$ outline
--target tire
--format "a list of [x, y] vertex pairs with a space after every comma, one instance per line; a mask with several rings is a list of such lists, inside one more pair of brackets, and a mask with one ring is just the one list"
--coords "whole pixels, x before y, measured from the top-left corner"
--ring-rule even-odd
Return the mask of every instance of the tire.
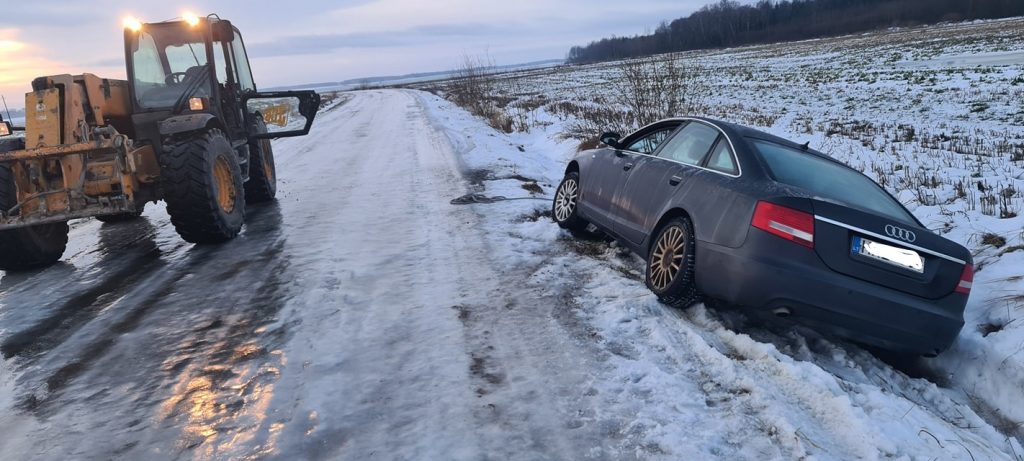
[[568, 172], [556, 190], [555, 196], [552, 203], [552, 219], [562, 228], [574, 232], [583, 232], [588, 227], [588, 223], [578, 215], [578, 209], [580, 185], [579, 174], [576, 172]]
[[176, 143], [160, 157], [162, 187], [171, 221], [180, 236], [186, 241], [199, 244], [218, 243], [234, 238], [240, 232], [244, 219], [245, 197], [242, 178], [237, 156], [228, 139], [220, 130], [212, 129]]
[[658, 298], [660, 302], [678, 308], [686, 308], [699, 301], [699, 294], [695, 284], [695, 241], [692, 221], [686, 217], [678, 217], [672, 219], [659, 228], [653, 241], [647, 258], [645, 282], [648, 287]]
[[[274, 200], [276, 195], [276, 169], [271, 142], [267, 139], [260, 139], [249, 143], [249, 179], [245, 184], [245, 194], [247, 203], [260, 203]], [[260, 117], [256, 122], [256, 132], [263, 133], [267, 131], [265, 123]]]
[[[68, 239], [69, 228], [66, 222], [62, 223], [51, 223], [16, 229], [0, 231], [0, 270], [9, 271], [25, 270], [47, 266], [57, 262], [64, 253]], [[12, 170], [9, 164], [0, 164], [0, 209], [7, 210], [17, 205], [17, 194]], [[21, 140], [3, 140], [0, 144], [0, 151], [20, 150], [25, 146]]]

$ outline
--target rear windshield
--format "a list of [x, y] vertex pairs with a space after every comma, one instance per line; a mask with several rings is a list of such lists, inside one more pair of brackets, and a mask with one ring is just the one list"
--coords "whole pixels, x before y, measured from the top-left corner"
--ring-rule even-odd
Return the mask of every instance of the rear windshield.
[[847, 167], [802, 151], [767, 141], [750, 139], [767, 164], [773, 177], [778, 182], [802, 188], [818, 196], [910, 223], [918, 223], [896, 200], [877, 184], [865, 176]]

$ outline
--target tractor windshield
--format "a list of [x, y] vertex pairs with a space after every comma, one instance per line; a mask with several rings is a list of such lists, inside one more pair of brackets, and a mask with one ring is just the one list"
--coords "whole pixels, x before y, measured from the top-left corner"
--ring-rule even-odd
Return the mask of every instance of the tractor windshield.
[[183, 94], [189, 89], [192, 96], [204, 97], [211, 95], [208, 61], [204, 37], [201, 28], [196, 29], [166, 26], [146, 27], [136, 35], [136, 41], [132, 49], [132, 61], [135, 92], [138, 104], [144, 108], [172, 108]]

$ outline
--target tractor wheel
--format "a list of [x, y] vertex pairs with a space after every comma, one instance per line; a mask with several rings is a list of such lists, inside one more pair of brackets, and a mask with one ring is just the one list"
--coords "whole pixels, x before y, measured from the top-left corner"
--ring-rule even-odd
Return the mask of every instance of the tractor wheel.
[[[259, 203], [273, 200], [276, 195], [276, 170], [271, 142], [267, 139], [258, 139], [249, 144], [250, 155], [249, 160], [249, 179], [245, 184], [245, 195], [247, 203]], [[264, 121], [260, 117], [256, 122], [256, 131], [263, 134], [267, 131]]]
[[111, 215], [96, 216], [96, 219], [101, 222], [110, 224], [130, 221], [135, 220], [140, 218], [143, 213], [143, 210], [140, 210], [136, 212], [129, 212]]
[[[51, 223], [22, 228], [0, 231], [0, 269], [7, 271], [25, 270], [49, 265], [59, 260], [66, 248], [69, 230], [67, 223]], [[6, 211], [17, 205], [17, 195], [13, 174], [9, 164], [0, 164], [0, 209]], [[0, 152], [23, 149], [23, 141], [3, 140], [0, 144]]]
[[235, 237], [239, 233], [244, 221], [245, 201], [242, 178], [237, 156], [228, 139], [220, 130], [212, 129], [171, 145], [170, 151], [160, 156], [162, 186], [168, 213], [176, 230], [184, 240], [194, 243], [219, 243]]

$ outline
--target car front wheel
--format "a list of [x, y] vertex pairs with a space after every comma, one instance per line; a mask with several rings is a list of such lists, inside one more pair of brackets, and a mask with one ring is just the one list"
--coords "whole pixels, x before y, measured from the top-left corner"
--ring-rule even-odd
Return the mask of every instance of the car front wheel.
[[556, 191], [552, 206], [552, 216], [554, 220], [560, 227], [573, 231], [584, 231], [587, 226], [587, 222], [580, 217], [578, 213], [578, 208], [580, 193], [580, 187], [579, 174], [576, 172], [569, 172], [563, 179]]
[[649, 250], [645, 282], [649, 289], [657, 295], [660, 302], [678, 308], [687, 308], [699, 300], [699, 294], [695, 286], [694, 254], [695, 246], [693, 224], [687, 217], [678, 217], [670, 220], [657, 231], [655, 239]]

